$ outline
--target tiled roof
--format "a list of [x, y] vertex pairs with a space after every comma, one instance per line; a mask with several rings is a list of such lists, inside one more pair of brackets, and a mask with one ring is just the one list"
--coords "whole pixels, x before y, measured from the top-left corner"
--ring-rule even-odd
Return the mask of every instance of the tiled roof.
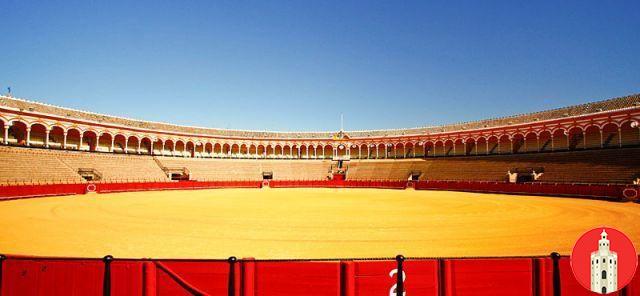
[[[316, 139], [327, 139], [332, 137], [335, 132], [298, 132], [252, 131], [183, 126], [165, 123], [137, 120], [65, 108], [27, 100], [3, 96], [0, 96], [0, 105], [21, 109], [27, 111], [55, 115], [71, 119], [76, 119], [115, 124], [145, 129], [204, 135], [245, 138], [276, 138], [289, 139], [293, 138]], [[351, 137], [377, 137], [425, 134], [460, 131], [526, 123], [567, 117], [640, 106], [640, 94], [632, 95], [577, 105], [550, 110], [490, 119], [443, 125], [439, 126], [388, 130], [352, 131], [345, 131]]]

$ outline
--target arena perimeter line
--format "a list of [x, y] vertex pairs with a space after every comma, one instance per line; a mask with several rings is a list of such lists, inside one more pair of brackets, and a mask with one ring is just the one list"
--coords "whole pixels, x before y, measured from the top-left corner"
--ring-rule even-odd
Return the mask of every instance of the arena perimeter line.
[[201, 258], [254, 257], [258, 259], [352, 258], [391, 257], [399, 253], [412, 257], [510, 256], [547, 255], [554, 250], [568, 255], [574, 243], [582, 233], [593, 227], [605, 225], [623, 230], [640, 248], [640, 204], [579, 199], [434, 191], [365, 189], [230, 189], [136, 192], [28, 199], [0, 202], [0, 253], [43, 256], [100, 257], [109, 254], [121, 258]]

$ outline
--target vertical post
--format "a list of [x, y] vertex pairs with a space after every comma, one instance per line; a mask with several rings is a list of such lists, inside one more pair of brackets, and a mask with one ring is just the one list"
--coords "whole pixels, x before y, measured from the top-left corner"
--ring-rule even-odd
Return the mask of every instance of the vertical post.
[[560, 273], [559, 264], [560, 254], [556, 252], [552, 252], [554, 253], [551, 253], [551, 258], [553, 262], [553, 295], [556, 296], [561, 296], [561, 290]]
[[49, 139], [50, 131], [51, 130], [47, 129], [45, 131], [45, 147], [48, 148], [49, 148]]
[[65, 131], [63, 133], [63, 144], [62, 148], [65, 149], [66, 149], [67, 141], [67, 137], [68, 133], [69, 132]]
[[110, 296], [111, 294], [111, 263], [114, 259], [112, 255], [108, 255], [103, 258], [104, 265], [105, 265], [104, 269], [103, 286], [103, 296]]
[[444, 296], [446, 295], [445, 290], [446, 279], [445, 278], [446, 275], [445, 270], [445, 263], [444, 259], [438, 259], [438, 296]]
[[1, 254], [0, 255], [0, 294], [2, 294], [2, 290], [3, 268], [3, 262], [6, 258], [6, 256]]
[[4, 128], [4, 133], [3, 142], [6, 146], [8, 143], [8, 131], [10, 127], [9, 125], [5, 125]]
[[78, 150], [80, 151], [82, 150], [83, 142], [83, 138], [84, 132], [79, 132], [79, 143]]
[[243, 258], [242, 261], [243, 272], [242, 273], [242, 284], [243, 290], [242, 292], [243, 296], [255, 296], [255, 263], [253, 258]]
[[341, 295], [348, 296], [356, 296], [355, 273], [355, 265], [353, 261], [345, 261], [341, 263], [341, 267], [343, 272], [341, 272], [342, 277], [341, 281], [343, 288]]
[[396, 296], [403, 296], [404, 294], [404, 288], [403, 267], [403, 262], [406, 258], [402, 255], [397, 255], [396, 258], [397, 265], [396, 286]]
[[235, 265], [237, 261], [237, 258], [232, 256], [228, 258], [229, 268], [228, 290], [228, 296], [235, 296]]
[[26, 146], [30, 146], [30, 132], [31, 130], [28, 126], [26, 129]]
[[145, 261], [143, 265], [144, 274], [143, 281], [143, 290], [144, 296], [157, 296], [157, 280], [156, 276], [157, 276], [156, 266], [154, 262], [150, 261]]
[[622, 147], [622, 142], [621, 127], [618, 127], [618, 137], [619, 147]]
[[604, 146], [603, 137], [603, 133], [602, 129], [599, 129], [600, 135], [600, 148], [603, 148]]

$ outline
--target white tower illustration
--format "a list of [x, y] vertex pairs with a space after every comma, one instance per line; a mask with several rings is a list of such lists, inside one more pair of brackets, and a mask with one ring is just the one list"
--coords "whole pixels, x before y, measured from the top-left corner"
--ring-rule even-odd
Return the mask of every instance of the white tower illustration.
[[610, 250], [610, 242], [607, 238], [607, 234], [604, 228], [601, 234], [601, 238], [598, 243], [598, 250], [591, 253], [591, 291], [604, 294], [616, 291], [617, 289], [617, 253]]

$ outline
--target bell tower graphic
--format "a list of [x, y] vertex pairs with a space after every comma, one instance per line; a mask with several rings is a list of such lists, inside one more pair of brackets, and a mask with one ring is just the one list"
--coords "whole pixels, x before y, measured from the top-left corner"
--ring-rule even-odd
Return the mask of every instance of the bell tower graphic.
[[610, 242], [607, 237], [608, 235], [604, 229], [601, 234], [601, 238], [598, 242], [598, 250], [591, 253], [591, 291], [598, 293], [605, 294], [608, 292], [612, 292], [617, 290], [617, 271], [618, 267], [617, 262], [618, 257], [616, 252], [610, 251]]

